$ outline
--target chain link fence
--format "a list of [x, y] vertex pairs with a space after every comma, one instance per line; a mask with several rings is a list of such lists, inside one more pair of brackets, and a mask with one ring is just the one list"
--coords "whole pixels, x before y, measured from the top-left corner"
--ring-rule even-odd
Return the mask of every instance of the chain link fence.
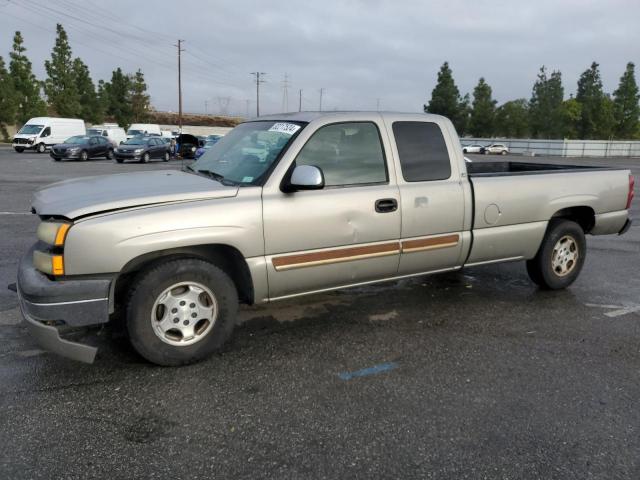
[[510, 153], [534, 156], [591, 157], [640, 157], [640, 141], [618, 141], [596, 140], [553, 140], [517, 139], [472, 138], [461, 138], [462, 147], [475, 144], [486, 145], [497, 143], [506, 145], [509, 149]]

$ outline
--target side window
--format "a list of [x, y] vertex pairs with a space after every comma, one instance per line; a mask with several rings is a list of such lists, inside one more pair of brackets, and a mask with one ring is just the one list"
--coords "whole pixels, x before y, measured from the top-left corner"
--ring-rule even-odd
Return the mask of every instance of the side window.
[[42, 132], [40, 136], [43, 137], [47, 137], [51, 135], [51, 129], [50, 127], [46, 127]]
[[328, 125], [315, 132], [300, 151], [296, 159], [296, 165], [314, 165], [323, 170], [326, 186], [339, 186], [378, 183], [388, 182], [384, 155], [377, 126], [370, 122], [360, 122], [358, 123], [343, 123]]
[[448, 179], [451, 175], [451, 167], [450, 160], [444, 137], [440, 128], [436, 123], [430, 122], [393, 122], [393, 128], [403, 177], [405, 181], [410, 182], [441, 180]]
[[98, 142], [96, 138], [94, 137], [90, 138], [90, 142], [89, 140], [90, 145], [96, 145]]
[[106, 138], [102, 137], [100, 137], [99, 140], [100, 143], [104, 145], [108, 143], [108, 140]]

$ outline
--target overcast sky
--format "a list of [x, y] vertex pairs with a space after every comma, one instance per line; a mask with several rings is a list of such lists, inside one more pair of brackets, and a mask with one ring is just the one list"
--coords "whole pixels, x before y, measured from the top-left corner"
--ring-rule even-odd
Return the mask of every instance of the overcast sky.
[[318, 110], [320, 88], [324, 88], [323, 109], [377, 109], [400, 111], [420, 111], [435, 84], [437, 71], [444, 61], [449, 61], [461, 93], [471, 92], [479, 77], [484, 76], [499, 102], [522, 97], [529, 98], [539, 66], [562, 70], [566, 96], [575, 91], [577, 78], [595, 59], [600, 65], [606, 92], [613, 92], [628, 60], [640, 64], [640, 1], [539, 0], [535, 2], [486, 0], [410, 1], [363, 0], [281, 1], [174, 1], [134, 2], [123, 0], [0, 0], [0, 54], [7, 60], [14, 30], [21, 30], [37, 77], [44, 78], [44, 60], [49, 57], [55, 38], [55, 23], [62, 23], [69, 34], [74, 56], [80, 56], [89, 66], [95, 81], [110, 78], [111, 71], [118, 66], [131, 73], [140, 67], [145, 74], [154, 107], [163, 110], [177, 110], [177, 38], [185, 40], [183, 58], [183, 87], [184, 111], [205, 112], [220, 112], [229, 98], [228, 111], [244, 115], [249, 99], [251, 112], [255, 113], [255, 90], [250, 71], [267, 72], [261, 91], [261, 111], [268, 114], [282, 111], [284, 74], [289, 74], [288, 110], [298, 110], [298, 90], [303, 89], [303, 110]]

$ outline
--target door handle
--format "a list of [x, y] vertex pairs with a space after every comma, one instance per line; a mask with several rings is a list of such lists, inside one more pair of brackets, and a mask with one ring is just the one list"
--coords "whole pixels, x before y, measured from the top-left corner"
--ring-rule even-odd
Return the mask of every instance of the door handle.
[[385, 213], [392, 212], [397, 210], [398, 204], [396, 200], [392, 198], [385, 199], [380, 199], [375, 202], [375, 208], [376, 212], [381, 213]]

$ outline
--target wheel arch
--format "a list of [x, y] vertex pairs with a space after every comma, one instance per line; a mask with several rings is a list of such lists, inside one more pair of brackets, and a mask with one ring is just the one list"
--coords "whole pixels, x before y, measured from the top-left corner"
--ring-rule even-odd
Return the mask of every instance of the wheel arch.
[[564, 219], [573, 221], [579, 224], [582, 228], [585, 234], [590, 232], [595, 227], [595, 212], [593, 208], [589, 206], [573, 206], [561, 209], [555, 212], [551, 217], [550, 222], [555, 219]]
[[253, 281], [249, 267], [242, 253], [234, 247], [224, 244], [205, 244], [167, 249], [146, 253], [132, 259], [123, 266], [114, 283], [114, 301], [118, 302], [126, 291], [128, 286], [138, 273], [164, 261], [185, 258], [196, 258], [215, 264], [229, 275], [237, 289], [239, 298], [242, 303], [254, 304], [254, 292]]

